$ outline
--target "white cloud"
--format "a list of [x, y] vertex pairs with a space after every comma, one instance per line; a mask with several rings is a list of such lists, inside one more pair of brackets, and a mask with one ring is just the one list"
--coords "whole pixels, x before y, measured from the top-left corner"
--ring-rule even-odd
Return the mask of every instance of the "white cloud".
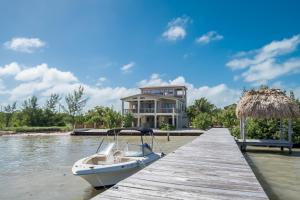
[[[87, 109], [91, 108], [97, 105], [112, 106], [120, 110], [121, 103], [120, 98], [134, 94], [138, 92], [138, 88], [114, 87], [101, 87], [101, 88], [94, 86], [85, 84], [79, 81], [77, 77], [72, 73], [67, 71], [63, 71], [53, 67], [49, 67], [46, 63], [30, 67], [22, 67], [17, 63], [12, 63], [5, 66], [18, 66], [18, 70], [14, 73], [11, 73], [12, 69], [7, 71], [8, 67], [0, 71], [5, 71], [6, 78], [12, 82], [14, 86], [7, 88], [3, 81], [0, 78], [0, 93], [8, 96], [8, 99], [5, 99], [5, 102], [9, 102], [17, 101], [21, 102], [25, 99], [33, 95], [38, 96], [42, 103], [51, 93], [57, 93], [63, 96], [71, 92], [75, 89], [82, 85], [85, 89], [86, 96], [90, 98], [87, 104]], [[107, 80], [105, 77], [100, 77], [99, 81], [103, 82]]]
[[21, 69], [19, 65], [17, 64], [19, 63], [13, 62], [11, 63], [6, 65], [2, 67], [0, 65], [0, 76], [13, 75], [14, 75], [20, 72]]
[[183, 76], [179, 76], [176, 78], [172, 80], [168, 80], [168, 81], [162, 79], [161, 75], [157, 74], [152, 74], [149, 79], [145, 79], [137, 83], [139, 87], [149, 86], [153, 86], [176, 85], [185, 85], [188, 89], [188, 103], [189, 105], [193, 103], [193, 101], [199, 98], [204, 97], [219, 107], [223, 107], [230, 104], [235, 103], [238, 101], [241, 93], [241, 92], [242, 91], [229, 88], [227, 85], [223, 84], [223, 83], [212, 87], [206, 86], [196, 87], [192, 84], [187, 82]]
[[130, 72], [131, 69], [135, 66], [135, 62], [131, 62], [127, 64], [126, 64], [121, 67], [121, 70], [124, 72]]
[[239, 77], [244, 79], [244, 81], [252, 83], [255, 85], [260, 84], [265, 84], [269, 81], [277, 78], [281, 76], [300, 72], [300, 58], [297, 57], [293, 58], [283, 58], [279, 56], [284, 56], [295, 51], [300, 42], [300, 35], [295, 35], [293, 37], [279, 41], [274, 41], [266, 45], [261, 48], [256, 50], [252, 50], [248, 52], [241, 52], [236, 55], [237, 58], [230, 60], [226, 65], [233, 70], [245, 70]]
[[[112, 87], [106, 86], [98, 87], [95, 85], [90, 85], [80, 82], [76, 76], [70, 72], [66, 71], [63, 71], [53, 67], [49, 67], [47, 64], [43, 64], [31, 67], [21, 67], [16, 62], [15, 64], [20, 70], [16, 73], [11, 73], [7, 75], [11, 77], [3, 77], [15, 82], [12, 86], [6, 87], [5, 82], [0, 81], [0, 93], [6, 96], [5, 102], [9, 103], [15, 101], [21, 102], [25, 99], [33, 95], [38, 96], [42, 103], [52, 93], [57, 93], [63, 96], [71, 92], [75, 89], [82, 85], [85, 89], [86, 96], [89, 98], [86, 109], [92, 108], [97, 105], [112, 106], [118, 110], [120, 110], [121, 106], [120, 98], [139, 93], [138, 87]], [[191, 104], [196, 98], [205, 97], [216, 105], [220, 107], [236, 102], [238, 99], [240, 91], [229, 88], [224, 84], [220, 84], [212, 87], [206, 86], [196, 87], [192, 84], [187, 82], [182, 75], [170, 80], [164, 80], [160, 74], [152, 74], [148, 79], [144, 79], [137, 83], [137, 86], [162, 85], [185, 85], [188, 89], [188, 103]], [[100, 77], [99, 80], [106, 81], [106, 77]], [[3, 101], [4, 96], [1, 97]]]
[[21, 37], [19, 38], [12, 38], [11, 40], [4, 43], [4, 46], [8, 49], [15, 51], [28, 53], [32, 53], [36, 50], [44, 46], [45, 46], [46, 43], [38, 38], [29, 38]]
[[20, 66], [18, 63], [14, 62], [0, 68], [0, 75], [5, 75], [12, 83], [12, 78], [6, 76], [13, 76], [18, 84], [17, 86], [7, 91], [10, 96], [10, 100], [17, 100], [26, 98], [31, 95], [51, 88], [58, 85], [71, 83], [78, 82], [78, 80], [71, 72], [67, 72], [61, 71], [53, 67], [49, 67], [46, 63], [32, 67], [27, 67], [27, 68]]
[[197, 38], [196, 41], [198, 43], [207, 44], [213, 41], [221, 40], [225, 37], [224, 36], [219, 34], [215, 31], [210, 31], [205, 34]]
[[99, 78], [96, 83], [97, 86], [102, 86], [104, 82], [108, 81], [107, 80], [107, 78], [105, 77], [99, 77]]
[[174, 19], [168, 23], [167, 28], [165, 31], [162, 35], [165, 39], [170, 41], [174, 41], [182, 39], [184, 39], [187, 33], [186, 32], [186, 28], [187, 24], [191, 21], [189, 17], [183, 16], [181, 17], [177, 17], [179, 18]]
[[2, 79], [0, 79], [0, 95], [3, 91], [4, 93], [5, 86]]

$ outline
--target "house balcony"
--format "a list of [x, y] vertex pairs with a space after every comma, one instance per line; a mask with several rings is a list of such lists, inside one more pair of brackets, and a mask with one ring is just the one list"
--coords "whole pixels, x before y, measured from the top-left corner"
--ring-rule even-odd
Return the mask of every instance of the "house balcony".
[[[157, 113], [170, 113], [170, 114], [174, 113], [178, 113], [179, 110], [174, 108], [158, 108], [156, 112]], [[154, 108], [140, 108], [140, 112], [139, 113], [155, 113], [155, 112]], [[126, 114], [130, 113], [134, 114], [138, 113], [138, 111], [137, 109], [124, 109], [124, 114]]]

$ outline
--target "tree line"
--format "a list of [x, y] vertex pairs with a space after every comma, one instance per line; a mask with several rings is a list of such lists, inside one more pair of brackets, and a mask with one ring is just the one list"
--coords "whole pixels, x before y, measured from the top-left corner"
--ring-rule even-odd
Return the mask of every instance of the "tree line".
[[[17, 102], [4, 106], [0, 113], [0, 130], [19, 130], [21, 133], [23, 129], [15, 129], [19, 127], [68, 127], [67, 130], [72, 130], [76, 125], [80, 125], [97, 128], [106, 128], [131, 127], [134, 119], [133, 114], [127, 114], [123, 116], [112, 107], [97, 106], [83, 113], [88, 98], [84, 95], [84, 88], [80, 86], [72, 92], [65, 96], [63, 100], [59, 94], [53, 94], [46, 100], [44, 105], [39, 105], [37, 96], [33, 96], [27, 99], [17, 108]], [[205, 98], [201, 98], [194, 101], [194, 103], [187, 108], [187, 113], [190, 126], [205, 130], [214, 127], [224, 127], [229, 128], [234, 136], [239, 137], [239, 121], [236, 116], [235, 112], [236, 108], [236, 104], [229, 105], [219, 109]], [[279, 125], [280, 121], [276, 119], [255, 119], [249, 118], [247, 122], [247, 134], [249, 138], [266, 139], [278, 139], [280, 135]], [[300, 143], [300, 119], [293, 120], [293, 128], [294, 132], [293, 137], [294, 142]], [[295, 98], [294, 94], [291, 92], [290, 97], [300, 106], [300, 100]], [[163, 124], [160, 128], [169, 130], [173, 127]], [[287, 131], [287, 121], [283, 121], [283, 126]], [[29, 129], [30, 132], [35, 129]], [[39, 130], [45, 129], [36, 129]]]
[[0, 112], [0, 128], [3, 130], [17, 130], [13, 127], [69, 127], [69, 130], [73, 129], [77, 124], [92, 124], [96, 127], [108, 128], [112, 128], [124, 126], [127, 127], [131, 126], [133, 120], [133, 116], [129, 114], [123, 116], [112, 108], [107, 107], [97, 106], [87, 112], [82, 112], [88, 99], [84, 94], [84, 89], [81, 85], [79, 88], [74, 90], [73, 92], [66, 95], [62, 103], [62, 97], [58, 94], [51, 94], [49, 98], [46, 100], [44, 105], [39, 105], [37, 96], [33, 96], [23, 101], [23, 102], [17, 109], [17, 102], [4, 106]]

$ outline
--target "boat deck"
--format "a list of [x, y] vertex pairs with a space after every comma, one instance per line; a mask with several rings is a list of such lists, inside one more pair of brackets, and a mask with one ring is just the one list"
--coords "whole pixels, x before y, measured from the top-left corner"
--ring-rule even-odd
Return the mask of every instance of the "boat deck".
[[230, 200], [234, 199], [249, 200], [266, 200], [268, 198], [238, 147], [234, 139], [230, 134], [228, 129], [220, 128], [214, 128], [206, 132], [191, 142], [183, 146], [156, 162], [128, 178], [118, 183], [118, 184], [93, 198], [93, 200], [112, 199], [144, 199], [146, 200], [185, 199], [194, 200], [192, 199]]

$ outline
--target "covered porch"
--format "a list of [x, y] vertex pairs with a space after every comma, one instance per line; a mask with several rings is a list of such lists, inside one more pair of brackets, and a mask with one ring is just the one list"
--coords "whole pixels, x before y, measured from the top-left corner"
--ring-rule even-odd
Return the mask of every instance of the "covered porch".
[[154, 115], [149, 114], [145, 115], [136, 115], [134, 120], [133, 125], [135, 127], [156, 128], [158, 128], [163, 124], [169, 124], [177, 128], [179, 128], [180, 124], [180, 119], [178, 114], [168, 115]]

